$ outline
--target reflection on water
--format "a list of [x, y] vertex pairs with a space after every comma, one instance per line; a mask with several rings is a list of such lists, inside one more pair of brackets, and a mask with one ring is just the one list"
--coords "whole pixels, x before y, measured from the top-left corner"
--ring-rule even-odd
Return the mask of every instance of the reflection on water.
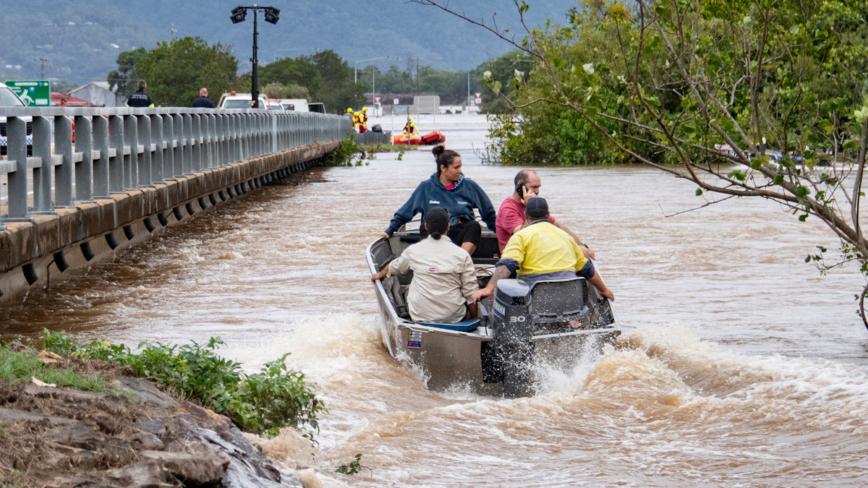
[[[357, 486], [574, 486], [579, 484], [645, 486], [863, 486], [868, 478], [868, 355], [852, 297], [862, 284], [856, 269], [840, 269], [823, 278], [802, 260], [817, 244], [835, 248], [834, 237], [818, 223], [802, 223], [765, 201], [736, 200], [670, 218], [663, 217], [702, 204], [689, 184], [643, 167], [539, 169], [552, 212], [597, 251], [598, 263], [617, 298], [616, 311], [626, 330], [617, 347], [579, 364], [570, 374], [550, 373], [538, 397], [508, 401], [473, 396], [458, 386], [443, 394], [425, 389], [425, 372], [389, 357], [380, 342], [377, 310], [363, 258], [364, 250], [411, 191], [435, 169], [429, 152], [409, 151], [400, 162], [395, 154], [380, 154], [368, 167], [316, 169], [289, 183], [249, 194], [94, 269], [84, 277], [30, 297], [23, 306], [5, 309], [0, 335], [36, 337], [43, 327], [133, 344], [141, 340], [183, 341], [221, 335], [229, 345], [226, 353], [252, 369], [288, 351], [290, 363], [313, 379], [329, 407], [314, 460], [292, 432], [264, 444], [267, 451], [293, 466], [316, 466], [325, 486], [346, 482]], [[509, 193], [516, 168], [482, 166], [471, 150], [483, 146], [484, 120], [440, 116], [417, 121], [424, 130], [442, 128], [449, 146], [463, 154], [465, 173], [483, 186], [497, 206]], [[358, 453], [373, 471], [339, 481], [328, 474]]]

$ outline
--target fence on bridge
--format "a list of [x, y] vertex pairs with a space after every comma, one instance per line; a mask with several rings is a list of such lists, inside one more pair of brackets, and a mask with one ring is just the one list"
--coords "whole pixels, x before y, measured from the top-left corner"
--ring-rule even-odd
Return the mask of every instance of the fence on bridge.
[[[5, 142], [7, 160], [0, 162], [0, 174], [7, 175], [8, 211], [4, 221], [30, 222], [32, 214], [53, 214], [55, 208], [68, 208], [78, 204], [164, 183], [169, 180], [259, 157], [313, 144], [341, 140], [352, 130], [348, 117], [323, 114], [248, 110], [222, 110], [171, 108], [0, 108], [0, 146]], [[0, 231], [6, 228], [0, 218]]]

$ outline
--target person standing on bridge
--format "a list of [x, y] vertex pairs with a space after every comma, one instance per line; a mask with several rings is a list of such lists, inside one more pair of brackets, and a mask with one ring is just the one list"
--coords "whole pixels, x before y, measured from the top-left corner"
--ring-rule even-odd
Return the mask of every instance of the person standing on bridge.
[[[479, 209], [482, 219], [490, 230], [495, 231], [496, 213], [490, 200], [484, 191], [473, 181], [463, 176], [461, 156], [457, 152], [445, 149], [444, 145], [438, 145], [432, 151], [436, 159], [437, 171], [427, 180], [421, 182], [409, 199], [395, 214], [388, 229], [381, 234], [387, 239], [420, 212], [423, 222], [429, 210], [434, 207], [443, 207], [450, 213], [450, 228], [447, 235], [451, 241], [472, 255], [481, 243], [481, 224], [475, 220], [474, 208]], [[424, 228], [419, 231], [423, 237], [428, 237]]]
[[152, 98], [146, 94], [147, 84], [145, 80], [139, 80], [137, 83], [137, 91], [130, 96], [126, 104], [127, 107], [136, 108], [153, 108], [154, 104]]
[[201, 88], [199, 92], [199, 97], [193, 102], [192, 107], [195, 108], [215, 108], [214, 104], [213, 104], [208, 97], [208, 92], [207, 88]]

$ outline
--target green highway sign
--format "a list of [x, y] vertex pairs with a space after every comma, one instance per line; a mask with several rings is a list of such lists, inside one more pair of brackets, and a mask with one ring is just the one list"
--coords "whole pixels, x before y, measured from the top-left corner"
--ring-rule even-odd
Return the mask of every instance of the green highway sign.
[[29, 106], [36, 107], [50, 107], [50, 82], [46, 81], [22, 81], [6, 81], [5, 84]]

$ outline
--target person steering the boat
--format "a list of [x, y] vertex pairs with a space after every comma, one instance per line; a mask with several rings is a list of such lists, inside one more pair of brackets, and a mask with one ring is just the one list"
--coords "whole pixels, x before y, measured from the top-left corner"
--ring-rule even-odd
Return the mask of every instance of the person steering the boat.
[[585, 257], [575, 240], [567, 233], [549, 222], [549, 209], [546, 200], [540, 197], [528, 199], [525, 210], [528, 225], [511, 236], [487, 286], [473, 295], [471, 299], [474, 303], [482, 299], [491, 297], [499, 280], [515, 275], [529, 285], [541, 280], [555, 280], [582, 277], [598, 289], [602, 296], [614, 301], [614, 295], [595, 270], [592, 262]]
[[[445, 149], [444, 145], [438, 145], [432, 151], [437, 163], [437, 172], [427, 180], [420, 183], [409, 199], [395, 214], [388, 228], [382, 235], [388, 238], [420, 212], [424, 222], [429, 209], [436, 206], [446, 208], [451, 215], [450, 228], [447, 235], [452, 242], [460, 246], [472, 255], [481, 243], [481, 226], [475, 219], [474, 208], [479, 209], [482, 219], [490, 230], [495, 231], [496, 214], [490, 200], [484, 191], [473, 181], [462, 174], [462, 158], [457, 152]], [[420, 231], [424, 237], [426, 233], [423, 227]]]
[[427, 212], [424, 225], [430, 237], [408, 247], [401, 255], [372, 277], [372, 282], [391, 276], [399, 276], [413, 270], [413, 277], [407, 297], [411, 319], [416, 322], [455, 323], [464, 320], [477, 318], [478, 311], [476, 305], [468, 300], [478, 289], [474, 264], [470, 255], [455, 246], [447, 235], [450, 227], [450, 216], [448, 211], [440, 207], [433, 207]]
[[[505, 199], [499, 209], [496, 221], [496, 231], [499, 247], [502, 253], [512, 235], [522, 229], [527, 225], [525, 213], [525, 207], [528, 200], [539, 196], [541, 185], [541, 179], [535, 171], [529, 169], [525, 169], [518, 172], [514, 179], [514, 193]], [[587, 258], [595, 259], [595, 253], [585, 245], [581, 241], [576, 235], [550, 215], [549, 222], [565, 232], [573, 238]]]

